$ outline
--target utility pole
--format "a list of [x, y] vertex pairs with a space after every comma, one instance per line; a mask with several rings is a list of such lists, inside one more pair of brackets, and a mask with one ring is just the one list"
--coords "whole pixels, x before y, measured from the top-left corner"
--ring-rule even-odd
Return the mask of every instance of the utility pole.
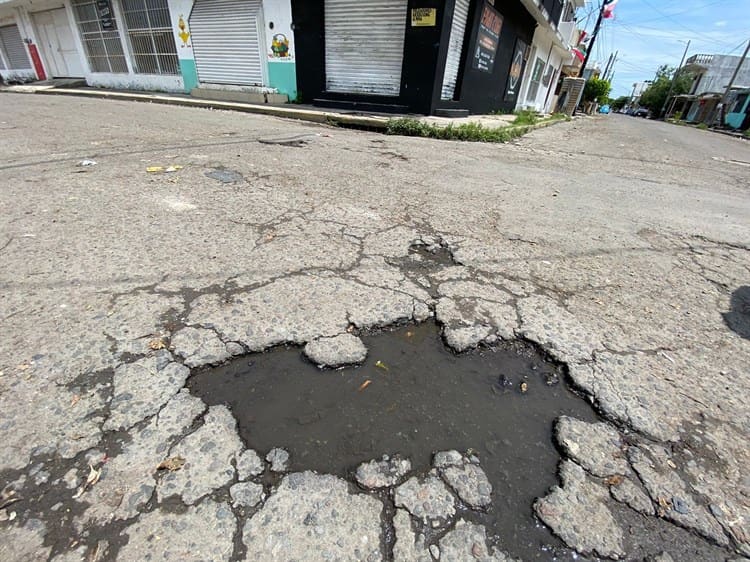
[[750, 51], [750, 39], [740, 60], [726, 89], [721, 101], [722, 106], [721, 111], [721, 119], [720, 126], [724, 127], [724, 123], [726, 112], [726, 104], [732, 87]]
[[604, 79], [610, 81], [611, 81], [614, 75], [614, 71], [615, 65], [616, 64], [619, 53], [619, 51], [616, 51], [612, 60], [611, 64], [607, 70], [604, 75]]
[[603, 19], [604, 11], [604, 3], [602, 3], [599, 12], [598, 18], [595, 25], [587, 51], [586, 55], [581, 68], [578, 75], [580, 77], [582, 77], [594, 47], [595, 42]]
[[609, 71], [610, 65], [612, 64], [613, 58], [613, 53], [610, 53], [610, 55], [603, 74], [603, 76], [606, 80], [606, 77]]
[[663, 117], [666, 112], [667, 106], [675, 85], [676, 80], [681, 70], [687, 54], [691, 42], [689, 39], [684, 52], [679, 66], [676, 70], [674, 74], [668, 91], [667, 96], [658, 116]]

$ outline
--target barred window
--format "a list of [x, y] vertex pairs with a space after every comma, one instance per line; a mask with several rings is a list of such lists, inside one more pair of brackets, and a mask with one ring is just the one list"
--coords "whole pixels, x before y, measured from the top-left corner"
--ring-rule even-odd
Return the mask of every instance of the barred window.
[[95, 0], [73, 0], [72, 4], [81, 37], [92, 72], [128, 73], [128, 69], [114, 14], [111, 15], [112, 21], [112, 29], [105, 30], [102, 27]]
[[122, 0], [121, 4], [130, 43], [136, 73], [145, 74], [178, 75], [180, 73], [175, 41], [171, 23], [167, 0]]

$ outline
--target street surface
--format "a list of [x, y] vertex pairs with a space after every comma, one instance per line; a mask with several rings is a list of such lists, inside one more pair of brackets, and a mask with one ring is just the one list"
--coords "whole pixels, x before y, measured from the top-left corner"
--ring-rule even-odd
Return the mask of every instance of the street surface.
[[285, 475], [286, 452], [245, 450], [229, 408], [207, 405], [185, 389], [190, 370], [285, 343], [300, 344], [313, 362], [334, 365], [361, 361], [366, 351], [357, 335], [361, 330], [436, 317], [445, 341], [456, 351], [499, 339], [523, 338], [567, 366], [569, 383], [598, 409], [601, 423], [562, 418], [554, 427], [561, 460], [558, 485], [533, 505], [538, 518], [570, 547], [593, 557], [668, 560], [728, 560], [750, 556], [750, 407], [750, 143], [713, 133], [618, 115], [581, 119], [541, 129], [510, 145], [458, 143], [389, 136], [227, 112], [57, 96], [2, 94], [0, 103], [0, 560], [380, 560], [505, 560], [502, 534], [486, 544], [490, 531], [463, 519], [453, 502], [480, 509], [488, 500], [480, 460], [450, 453], [435, 458], [434, 474], [413, 474], [401, 458], [362, 467], [358, 487], [336, 476], [302, 472]]

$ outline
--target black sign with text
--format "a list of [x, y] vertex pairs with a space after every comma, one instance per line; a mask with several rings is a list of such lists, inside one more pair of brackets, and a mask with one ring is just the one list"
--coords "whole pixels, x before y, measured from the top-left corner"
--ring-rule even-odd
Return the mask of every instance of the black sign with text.
[[98, 15], [102, 29], [106, 31], [115, 29], [114, 17], [110, 0], [97, 0], [96, 3]]
[[503, 22], [502, 16], [491, 6], [485, 3], [482, 12], [474, 52], [472, 67], [483, 72], [492, 73], [499, 41], [500, 33]]

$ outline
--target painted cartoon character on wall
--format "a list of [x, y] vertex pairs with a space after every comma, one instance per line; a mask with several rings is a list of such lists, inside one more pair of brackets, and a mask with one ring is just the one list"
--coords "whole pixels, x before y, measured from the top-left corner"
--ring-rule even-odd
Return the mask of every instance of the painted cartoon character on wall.
[[283, 34], [280, 33], [273, 36], [272, 41], [271, 49], [273, 57], [280, 58], [284, 58], [289, 57], [289, 39]]
[[178, 26], [179, 30], [178, 35], [182, 41], [182, 47], [188, 47], [188, 40], [191, 34], [187, 29], [187, 25], [182, 15], [179, 15]]

